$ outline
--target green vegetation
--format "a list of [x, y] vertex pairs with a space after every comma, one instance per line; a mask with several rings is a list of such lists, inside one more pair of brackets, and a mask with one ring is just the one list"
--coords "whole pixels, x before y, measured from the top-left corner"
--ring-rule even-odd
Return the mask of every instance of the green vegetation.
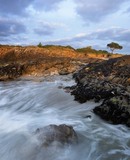
[[123, 47], [118, 44], [119, 43], [112, 42], [108, 44], [107, 43], [107, 48], [111, 48], [110, 49], [113, 54], [114, 50], [119, 49], [121, 50]]
[[41, 42], [36, 46], [40, 47], [43, 47], [42, 43]]
[[74, 48], [69, 45], [67, 46], [55, 45], [42, 45], [41, 41], [37, 46], [40, 47], [44, 48], [57, 47], [63, 49], [61, 48], [66, 48], [76, 50]]
[[65, 48], [74, 49], [74, 48], [70, 46], [66, 46], [56, 45], [44, 45], [43, 48], [44, 48], [57, 47], [63, 49], [61, 48]]
[[87, 54], [85, 55], [90, 54], [96, 54], [96, 55], [100, 54], [109, 56], [110, 54], [108, 51], [104, 50], [96, 50], [91, 47], [92, 46], [88, 46], [84, 48], [79, 48], [78, 47], [77, 52], [81, 52]]
[[108, 51], [104, 50], [97, 50], [92, 48], [92, 46], [88, 46], [84, 48], [81, 48], [75, 49], [71, 46], [69, 45], [65, 46], [57, 45], [43, 45], [40, 43], [39, 42], [38, 47], [47, 48], [56, 47], [62, 49], [66, 48], [74, 50], [78, 52], [78, 53], [82, 53], [86, 55], [89, 54], [96, 54], [96, 55], [100, 54], [107, 57], [108, 56], [110, 56], [110, 53]]

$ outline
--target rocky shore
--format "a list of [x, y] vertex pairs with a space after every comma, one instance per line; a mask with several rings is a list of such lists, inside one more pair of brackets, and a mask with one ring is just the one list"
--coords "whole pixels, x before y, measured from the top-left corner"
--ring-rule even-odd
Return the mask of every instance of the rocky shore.
[[109, 59], [110, 60], [94, 63], [90, 63], [85, 66], [78, 72], [73, 75], [77, 83], [77, 85], [72, 87], [71, 90], [71, 94], [74, 95], [75, 99], [81, 103], [83, 103], [89, 100], [93, 100], [96, 102], [102, 102], [102, 104], [98, 106], [93, 109], [93, 112], [98, 115], [102, 118], [110, 123], [115, 124], [124, 124], [130, 127], [130, 56], [124, 56], [119, 58]]
[[74, 95], [75, 99], [81, 103], [83, 103], [89, 100], [93, 100], [96, 102], [102, 102], [102, 104], [94, 108], [93, 112], [109, 122], [115, 124], [125, 124], [130, 127], [130, 56], [124, 56], [117, 58], [112, 58], [108, 60], [103, 60], [100, 56], [100, 59], [95, 57], [92, 58], [83, 54], [77, 53], [73, 48], [59, 47], [54, 46], [46, 48], [32, 47], [33, 46], [27, 47], [22, 47], [0, 46], [0, 81], [13, 80], [19, 77], [26, 76], [39, 76], [62, 75], [66, 75], [74, 72], [73, 76], [77, 83], [77, 85], [71, 88], [71, 94]]

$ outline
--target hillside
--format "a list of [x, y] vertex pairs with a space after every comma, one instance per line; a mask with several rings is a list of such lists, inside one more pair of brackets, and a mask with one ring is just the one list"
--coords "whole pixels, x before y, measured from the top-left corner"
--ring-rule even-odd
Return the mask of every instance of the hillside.
[[81, 54], [77, 54], [73, 49], [66, 48], [54, 47], [42, 48], [33, 46], [21, 47], [5, 46], [1, 46], [0, 49], [0, 63], [14, 62], [16, 61], [23, 62], [35, 60], [41, 60], [45, 58], [43, 57], [60, 57], [77, 58], [81, 58], [85, 57]]
[[87, 56], [83, 54], [78, 53], [72, 48], [63, 47], [55, 46], [40, 47], [30, 46], [25, 47], [15, 46], [6, 46], [8, 45], [2, 46], [1, 44], [0, 49], [0, 80], [14, 79], [23, 75], [44, 76], [42, 75], [46, 76], [56, 74], [67, 74], [71, 73], [75, 71], [82, 65], [90, 61], [94, 61], [97, 59], [92, 59]]
[[69, 46], [63, 47], [65, 46], [61, 46], [47, 45], [42, 47], [30, 46], [25, 47], [17, 46], [0, 45], [0, 61], [1, 65], [3, 63], [19, 61], [20, 62], [36, 60], [41, 60], [45, 57], [58, 57], [62, 58], [64, 57], [77, 59], [96, 58], [100, 59], [109, 58], [107, 57], [113, 58], [123, 56], [119, 54], [115, 54], [111, 55], [106, 51], [100, 51], [102, 50], [97, 51], [93, 49], [83, 48], [79, 49], [75, 49]]

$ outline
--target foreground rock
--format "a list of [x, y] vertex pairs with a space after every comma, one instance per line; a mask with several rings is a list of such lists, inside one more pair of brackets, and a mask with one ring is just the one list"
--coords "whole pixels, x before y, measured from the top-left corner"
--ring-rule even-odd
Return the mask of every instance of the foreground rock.
[[95, 102], [103, 101], [101, 105], [96, 107], [93, 111], [98, 115], [111, 123], [116, 124], [125, 124], [130, 127], [130, 56], [122, 56], [124, 57], [112, 59], [98, 63], [91, 63], [87, 65], [77, 73], [73, 75], [77, 83], [77, 85], [76, 86], [72, 88], [72, 92], [70, 93], [75, 96], [75, 100], [80, 101], [78, 102], [83, 103], [89, 100], [95, 100]]
[[42, 128], [38, 128], [35, 133], [38, 138], [39, 139], [41, 144], [43, 145], [41, 146], [48, 146], [55, 142], [61, 144], [61, 145], [72, 144], [76, 144], [78, 142], [78, 138], [77, 135], [72, 126], [69, 126], [64, 124], [58, 125], [60, 126], [56, 125], [52, 124], [53, 125], [49, 125]]

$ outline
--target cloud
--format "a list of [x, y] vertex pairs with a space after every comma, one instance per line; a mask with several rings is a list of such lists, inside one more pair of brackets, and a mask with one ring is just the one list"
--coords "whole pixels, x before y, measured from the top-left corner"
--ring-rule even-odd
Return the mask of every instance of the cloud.
[[120, 41], [129, 42], [130, 40], [130, 31], [129, 29], [119, 28], [109, 28], [111, 29], [107, 29], [101, 30], [91, 33], [87, 36], [85, 37], [91, 40], [93, 39], [100, 40], [113, 40]]
[[44, 0], [0, 0], [0, 13], [4, 15], [22, 15], [28, 12], [25, 11], [27, 11], [26, 9], [30, 6], [32, 6], [34, 9], [39, 11], [40, 10], [48, 11], [56, 9], [60, 2], [65, 1], [63, 0], [46, 0], [48, 1]]
[[126, 54], [129, 54], [130, 56], [130, 44], [128, 43], [129, 44], [124, 43], [126, 44], [122, 44], [123, 48], [123, 52]]
[[3, 14], [8, 15], [6, 14], [11, 14], [20, 15], [24, 13], [26, 8], [30, 5], [31, 1], [32, 0], [0, 0], [0, 13]]
[[128, 7], [124, 13], [129, 14], [130, 14], [130, 6], [129, 9]]
[[82, 0], [78, 1], [80, 0], [75, 0], [77, 3], [77, 7], [76, 9], [78, 14], [87, 22], [89, 21], [90, 22], [98, 22], [100, 21], [108, 15], [112, 14], [113, 13], [118, 11], [123, 3], [127, 1], [129, 0], [126, 0], [99, 0], [101, 1], [97, 0]]
[[12, 35], [16, 35], [21, 33], [25, 33], [26, 31], [26, 27], [21, 23], [17, 21], [5, 19], [0, 19], [0, 37], [8, 37]]
[[0, 45], [2, 43], [3, 44], [4, 42], [6, 45], [9, 40], [9, 38], [5, 37], [0, 37]]
[[34, 29], [34, 32], [37, 34], [43, 36], [41, 35], [45, 36], [49, 36], [53, 34], [53, 30], [51, 29], [49, 29], [45, 27], [43, 28], [38, 28]]
[[71, 37], [71, 41], [80, 41], [78, 42], [87, 40], [89, 41], [90, 40], [103, 40], [101, 41], [108, 40], [106, 41], [111, 40], [120, 41], [129, 42], [130, 40], [130, 29], [118, 28], [112, 28], [108, 29], [105, 29], [99, 30], [89, 33], [79, 34], [72, 38]]
[[64, 0], [46, 0], [48, 1], [44, 0], [35, 0], [33, 4], [32, 4], [34, 8], [39, 10], [40, 9], [45, 10], [43, 11], [48, 11], [57, 9], [57, 8], [60, 2], [61, 4], [62, 1], [66, 1]]
[[[130, 31], [129, 29], [117, 28], [111, 28], [109, 29], [97, 30], [97, 31], [89, 33], [82, 33], [78, 34], [73, 37], [71, 37], [60, 39], [49, 41], [45, 42], [48, 43], [57, 44], [61, 44], [65, 45], [70, 43], [72, 44], [79, 43], [83, 43], [84, 41], [88, 41], [90, 44], [90, 41], [94, 41], [96, 40], [104, 42], [113, 41], [119, 41], [123, 43], [123, 42], [126, 43], [130, 41]], [[100, 43], [99, 41], [98, 43]]]
[[56, 30], [58, 29], [59, 32], [60, 29], [64, 29], [65, 30], [66, 29], [66, 25], [62, 23], [49, 22], [45, 21], [46, 22], [39, 21], [37, 22], [37, 26], [38, 27], [34, 28], [34, 32], [38, 35], [41, 35], [48, 36], [52, 35], [55, 31]]
[[118, 35], [114, 37], [114, 39], [119, 41], [128, 42], [130, 41], [130, 29], [121, 29], [123, 30], [119, 30], [121, 31], [117, 33]]
[[48, 36], [52, 35], [57, 27], [58, 26], [59, 28], [59, 25], [54, 23], [44, 22], [39, 22], [38, 27], [34, 29], [34, 32], [38, 35]]

